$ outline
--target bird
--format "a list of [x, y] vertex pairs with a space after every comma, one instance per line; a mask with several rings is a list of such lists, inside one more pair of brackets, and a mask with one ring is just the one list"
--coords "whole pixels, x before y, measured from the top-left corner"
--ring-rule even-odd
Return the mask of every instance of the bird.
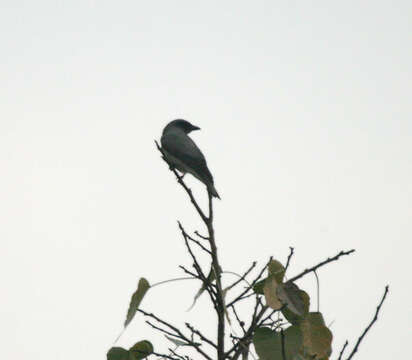
[[200, 130], [200, 128], [183, 119], [177, 119], [168, 123], [163, 130], [161, 140], [161, 144], [164, 155], [172, 170], [175, 168], [181, 172], [183, 177], [187, 173], [191, 174], [206, 185], [208, 192], [214, 197], [221, 199], [214, 185], [214, 179], [207, 165], [206, 159], [201, 151], [195, 143], [188, 135], [191, 131]]

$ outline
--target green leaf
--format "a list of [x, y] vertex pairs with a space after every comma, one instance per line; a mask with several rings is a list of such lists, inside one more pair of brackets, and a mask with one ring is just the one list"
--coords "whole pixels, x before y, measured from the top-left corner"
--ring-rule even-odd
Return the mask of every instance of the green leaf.
[[107, 356], [107, 360], [129, 360], [129, 351], [126, 350], [120, 347], [113, 347], [108, 351]]
[[260, 360], [283, 360], [282, 357], [281, 339], [279, 334], [266, 327], [257, 328], [253, 336], [253, 343]]
[[149, 341], [145, 340], [144, 340], [137, 343], [131, 348], [129, 350], [129, 360], [140, 360], [145, 358], [150, 355], [153, 351], [153, 346]]
[[287, 308], [295, 314], [302, 317], [305, 313], [305, 308], [303, 300], [300, 295], [300, 289], [292, 282], [286, 282], [278, 285], [277, 289], [277, 295], [280, 301], [284, 304], [286, 304]]
[[302, 331], [303, 337], [303, 349], [304, 355], [307, 355], [315, 360], [320, 360], [328, 358], [331, 353], [331, 345], [333, 337], [332, 333], [325, 325], [322, 314], [319, 312], [312, 312], [307, 314], [303, 320], [299, 325]]
[[266, 279], [264, 279], [258, 282], [253, 286], [253, 290], [256, 294], [260, 294], [263, 295], [264, 293], [263, 288], [264, 290], [264, 286]]
[[138, 283], [138, 287], [134, 294], [132, 296], [124, 325], [124, 327], [127, 327], [128, 325], [134, 317], [141, 302], [148, 289], [150, 288], [150, 284], [148, 282], [145, 278], [141, 278]]
[[278, 284], [274, 275], [271, 275], [270, 277], [266, 279], [264, 287], [264, 295], [266, 300], [266, 304], [270, 307], [275, 310], [277, 310], [281, 309], [282, 305], [277, 295], [277, 292]]
[[271, 260], [268, 265], [268, 272], [269, 276], [273, 275], [279, 284], [283, 282], [283, 280], [285, 273], [285, 269], [284, 267], [279, 261], [275, 260]]
[[303, 337], [301, 329], [297, 326], [291, 326], [284, 330], [284, 337], [286, 360], [291, 360], [295, 358], [302, 346], [303, 342]]
[[304, 311], [303, 312], [303, 316], [301, 316], [297, 315], [286, 307], [283, 307], [281, 311], [284, 316], [290, 323], [294, 325], [298, 325], [303, 319], [305, 315], [309, 312], [310, 301], [310, 297], [309, 296], [305, 291], [301, 290], [299, 290], [298, 294], [303, 303], [303, 307]]
[[298, 353], [302, 346], [303, 336], [300, 328], [296, 326], [291, 326], [284, 331], [284, 345], [285, 359], [283, 358], [282, 351], [282, 335], [278, 332], [273, 331], [267, 327], [259, 328], [255, 331], [253, 338], [253, 343], [260, 360], [294, 360], [294, 358]]

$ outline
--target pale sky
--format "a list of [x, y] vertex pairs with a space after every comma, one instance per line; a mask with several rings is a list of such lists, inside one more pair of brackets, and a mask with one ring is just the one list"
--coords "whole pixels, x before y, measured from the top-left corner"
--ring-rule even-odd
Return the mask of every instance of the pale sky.
[[[284, 262], [291, 246], [296, 247], [288, 277], [341, 251], [356, 248], [356, 253], [320, 270], [320, 308], [334, 335], [334, 359], [347, 338], [351, 347], [372, 318], [386, 284], [392, 287], [379, 319], [362, 344], [356, 359], [404, 359], [412, 339], [410, 268], [412, 225], [412, 48], [412, 3], [408, 1], [145, 1], [2, 1], [0, 15], [0, 81], [0, 165], [2, 170], [0, 200], [0, 330], [3, 359], [66, 360], [103, 358], [122, 328], [130, 298], [141, 275], [153, 283], [182, 275], [177, 265], [191, 265], [175, 222], [179, 219], [188, 231], [203, 230], [188, 200], [153, 145], [168, 121], [181, 116], [203, 129], [191, 135], [206, 156], [222, 200], [216, 202], [216, 234], [222, 269], [241, 273], [255, 260], [263, 264], [270, 255]], [[150, 289], [141, 306], [179, 324], [189, 320], [210, 335], [216, 328], [206, 295], [191, 312], [186, 312], [200, 284], [189, 280]], [[159, 351], [169, 345], [163, 337], [146, 326], [138, 315], [116, 345], [128, 347], [143, 339], [149, 339]], [[312, 311], [316, 310], [316, 289], [313, 275], [297, 283], [312, 296]], [[206, 188], [188, 174], [187, 182], [204, 204]], [[227, 274], [225, 284], [235, 279]]]

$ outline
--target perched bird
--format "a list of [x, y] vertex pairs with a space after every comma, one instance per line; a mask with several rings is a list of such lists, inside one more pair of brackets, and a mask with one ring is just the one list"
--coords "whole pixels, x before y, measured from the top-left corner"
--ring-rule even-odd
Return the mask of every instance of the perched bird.
[[201, 129], [182, 119], [176, 119], [167, 124], [162, 133], [161, 141], [162, 149], [166, 158], [170, 165], [184, 174], [186, 173], [190, 173], [206, 185], [207, 188], [211, 195], [220, 199], [220, 198], [214, 186], [213, 176], [209, 170], [204, 156], [200, 150], [194, 142], [188, 135], [192, 131]]

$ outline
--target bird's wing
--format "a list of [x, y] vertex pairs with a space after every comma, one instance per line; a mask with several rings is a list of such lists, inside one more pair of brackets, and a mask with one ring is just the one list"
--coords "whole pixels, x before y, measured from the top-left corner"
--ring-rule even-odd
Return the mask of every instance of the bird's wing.
[[204, 182], [208, 182], [213, 185], [213, 178], [209, 170], [204, 156], [200, 150], [190, 137], [185, 134], [171, 132], [162, 135], [161, 142], [162, 146], [169, 154], [178, 159], [188, 167], [194, 171], [194, 175]]

